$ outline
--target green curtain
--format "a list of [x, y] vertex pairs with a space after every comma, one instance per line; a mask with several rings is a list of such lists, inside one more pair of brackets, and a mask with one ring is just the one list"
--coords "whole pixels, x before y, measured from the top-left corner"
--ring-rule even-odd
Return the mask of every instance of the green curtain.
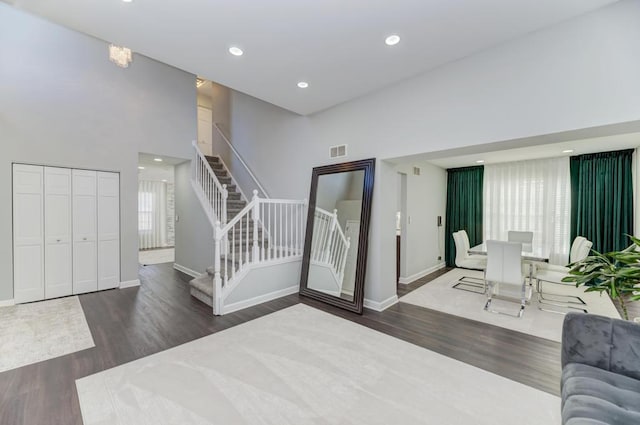
[[606, 152], [574, 156], [570, 157], [571, 195], [571, 241], [578, 235], [585, 237], [593, 242], [593, 249], [599, 252], [607, 252], [624, 249], [630, 244], [625, 234], [633, 235], [633, 204], [632, 159], [633, 149], [620, 151]]
[[456, 249], [452, 234], [457, 231], [465, 229], [468, 234], [471, 246], [481, 243], [483, 235], [483, 184], [484, 166], [479, 166], [450, 169], [447, 170], [447, 191], [445, 233], [445, 258], [447, 266], [455, 266]]

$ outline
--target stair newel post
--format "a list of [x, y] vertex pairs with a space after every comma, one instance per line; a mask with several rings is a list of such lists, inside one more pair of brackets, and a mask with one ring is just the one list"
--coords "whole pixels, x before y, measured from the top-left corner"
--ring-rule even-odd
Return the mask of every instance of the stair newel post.
[[331, 248], [333, 244], [335, 231], [337, 222], [337, 209], [334, 209], [331, 218], [331, 224], [328, 238], [327, 238], [325, 251], [324, 258], [324, 262], [327, 263], [331, 260], [330, 253], [331, 255]]
[[349, 238], [348, 236], [346, 245], [344, 249], [344, 252], [342, 256], [340, 267], [340, 279], [342, 280], [344, 277], [344, 272], [346, 265], [346, 260], [350, 246], [350, 236]]
[[217, 220], [214, 235], [215, 242], [214, 273], [213, 284], [214, 288], [213, 299], [213, 311], [214, 315], [222, 315], [222, 290], [221, 267], [221, 243], [222, 235], [221, 222]]
[[[228, 221], [227, 212], [227, 204], [228, 194], [227, 185], [223, 183], [222, 187], [221, 200], [221, 208], [220, 217], [222, 226], [226, 226]], [[229, 235], [225, 234], [224, 239], [225, 249], [225, 253], [229, 252], [228, 240], [228, 236]]]
[[258, 263], [260, 259], [259, 256], [260, 252], [258, 242], [258, 225], [259, 215], [260, 201], [257, 190], [253, 190], [253, 195], [252, 202], [254, 203], [252, 211], [253, 227], [253, 236], [252, 257], [253, 263]]

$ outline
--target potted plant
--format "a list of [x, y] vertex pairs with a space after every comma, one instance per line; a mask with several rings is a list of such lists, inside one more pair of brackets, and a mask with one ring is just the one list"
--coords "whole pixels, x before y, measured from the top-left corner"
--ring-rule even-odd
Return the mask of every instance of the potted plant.
[[636, 301], [640, 296], [635, 293], [640, 290], [640, 239], [627, 235], [633, 243], [629, 247], [621, 251], [615, 251], [603, 254], [593, 250], [590, 255], [582, 260], [569, 265], [571, 269], [568, 276], [562, 279], [563, 282], [574, 282], [577, 286], [587, 286], [585, 292], [606, 292], [614, 300], [618, 299], [625, 320], [629, 320], [626, 303], [627, 300]]

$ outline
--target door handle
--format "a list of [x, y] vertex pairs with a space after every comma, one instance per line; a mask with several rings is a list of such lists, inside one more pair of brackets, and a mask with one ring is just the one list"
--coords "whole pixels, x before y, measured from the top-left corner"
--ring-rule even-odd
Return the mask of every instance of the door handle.
[[61, 242], [61, 239], [56, 239], [56, 242], [59, 243]]
[[87, 237], [83, 237], [83, 241], [87, 241]]

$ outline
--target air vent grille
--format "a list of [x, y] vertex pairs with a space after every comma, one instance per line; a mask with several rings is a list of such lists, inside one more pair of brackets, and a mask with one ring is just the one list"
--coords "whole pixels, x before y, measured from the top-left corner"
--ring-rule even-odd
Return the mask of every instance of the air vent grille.
[[413, 167], [413, 174], [417, 176], [419, 176], [421, 171], [422, 170], [418, 167]]
[[330, 149], [330, 156], [331, 158], [335, 158], [346, 157], [347, 155], [347, 146], [348, 145], [344, 144], [342, 145], [332, 146]]

